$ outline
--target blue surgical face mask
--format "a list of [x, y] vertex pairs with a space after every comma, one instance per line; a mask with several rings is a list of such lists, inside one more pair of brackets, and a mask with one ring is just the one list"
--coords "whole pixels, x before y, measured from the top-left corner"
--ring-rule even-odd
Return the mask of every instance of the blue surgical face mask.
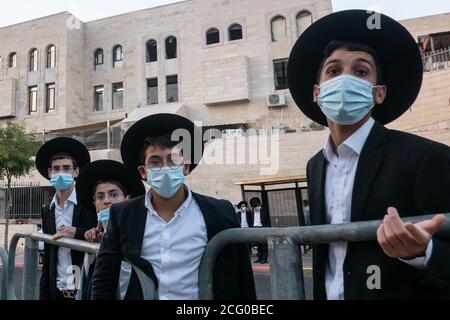
[[367, 81], [351, 75], [342, 75], [324, 82], [320, 86], [320, 94], [318, 98], [318, 104], [324, 114], [332, 121], [337, 124], [344, 125], [351, 125], [356, 123], [365, 117], [374, 106], [375, 104], [372, 92], [373, 88], [378, 87]]
[[53, 174], [51, 178], [50, 183], [55, 189], [62, 191], [66, 190], [72, 186], [74, 182], [74, 178], [71, 174], [61, 173], [56, 173], [58, 174]]
[[109, 207], [97, 213], [98, 218], [98, 222], [101, 222], [102, 225], [104, 230], [106, 230], [107, 225], [109, 221], [110, 213], [110, 209]]
[[183, 166], [176, 168], [165, 167], [158, 169], [149, 169], [147, 172], [147, 182], [156, 193], [162, 197], [167, 199], [172, 197], [180, 188], [184, 182], [185, 178], [183, 171]]

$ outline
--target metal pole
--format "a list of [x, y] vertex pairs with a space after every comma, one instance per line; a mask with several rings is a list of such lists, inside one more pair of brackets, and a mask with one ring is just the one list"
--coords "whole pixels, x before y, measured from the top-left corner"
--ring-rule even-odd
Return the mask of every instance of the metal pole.
[[0, 300], [6, 300], [6, 289], [7, 279], [8, 259], [8, 255], [6, 251], [3, 247], [0, 247], [0, 255], [2, 263], [2, 284], [0, 294]]
[[305, 300], [304, 280], [303, 277], [301, 253], [298, 247], [292, 237], [269, 237], [268, 240], [271, 284], [272, 300]]
[[37, 300], [37, 288], [38, 280], [37, 282], [38, 274], [38, 242], [29, 238], [26, 238], [25, 241], [24, 264], [22, 286], [22, 300]]
[[110, 128], [111, 130], [110, 124], [110, 120], [107, 120], [107, 149], [110, 150], [111, 148], [111, 137]]

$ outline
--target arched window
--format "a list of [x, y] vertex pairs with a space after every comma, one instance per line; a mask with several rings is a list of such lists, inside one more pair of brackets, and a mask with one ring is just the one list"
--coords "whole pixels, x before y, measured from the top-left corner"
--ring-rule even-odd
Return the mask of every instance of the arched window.
[[219, 30], [215, 28], [210, 28], [206, 33], [206, 44], [209, 45], [213, 44], [220, 43], [220, 35]]
[[32, 49], [30, 52], [30, 66], [29, 70], [32, 71], [37, 71], [38, 69], [38, 50], [36, 49]]
[[286, 19], [282, 16], [276, 16], [271, 20], [271, 24], [272, 42], [276, 42], [281, 40], [282, 39], [287, 37]]
[[157, 41], [153, 39], [150, 39], [146, 44], [146, 62], [153, 62], [157, 61]]
[[94, 70], [100, 70], [102, 67], [104, 63], [104, 54], [102, 49], [97, 49], [94, 54]]
[[56, 67], [56, 48], [54, 45], [50, 45], [47, 49], [47, 58], [46, 67], [48, 68], [52, 68]]
[[8, 67], [11, 68], [15, 68], [17, 65], [17, 55], [14, 51], [13, 53], [10, 53], [8, 60]]
[[229, 41], [238, 40], [243, 38], [242, 26], [239, 24], [234, 24], [230, 26], [228, 30], [229, 36]]
[[165, 40], [166, 50], [166, 59], [172, 59], [177, 58], [177, 41], [176, 37], [172, 36], [170, 36]]
[[118, 45], [113, 48], [113, 68], [120, 67], [123, 65], [123, 51], [122, 46]]
[[297, 29], [297, 36], [299, 36], [311, 25], [313, 21], [311, 12], [307, 11], [302, 11], [297, 15], [296, 19]]

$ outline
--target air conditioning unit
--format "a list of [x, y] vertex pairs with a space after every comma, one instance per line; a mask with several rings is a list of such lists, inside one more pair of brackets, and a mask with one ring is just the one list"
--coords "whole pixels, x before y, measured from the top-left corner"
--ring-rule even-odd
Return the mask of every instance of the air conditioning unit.
[[276, 93], [277, 94], [270, 94], [267, 98], [267, 106], [270, 107], [275, 107], [286, 106], [286, 98], [284, 94], [280, 94]]

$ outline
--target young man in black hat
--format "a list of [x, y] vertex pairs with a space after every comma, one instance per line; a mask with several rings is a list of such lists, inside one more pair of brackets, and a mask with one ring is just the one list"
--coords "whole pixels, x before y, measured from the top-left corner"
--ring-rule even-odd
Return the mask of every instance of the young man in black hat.
[[[335, 243], [314, 246], [314, 299], [387, 299], [450, 298], [450, 248], [448, 240], [434, 236], [446, 217], [440, 214], [450, 211], [450, 150], [448, 146], [406, 133], [387, 129], [382, 125], [393, 121], [409, 108], [418, 94], [422, 79], [422, 66], [420, 52], [409, 32], [396, 21], [384, 15], [358, 10], [349, 10], [335, 13], [320, 19], [302, 34], [291, 52], [288, 68], [289, 86], [295, 102], [308, 117], [330, 129], [330, 136], [324, 148], [309, 161], [307, 168], [311, 219], [313, 224], [333, 224], [369, 220], [384, 219], [377, 232], [377, 242]], [[400, 217], [437, 213], [433, 219], [414, 224], [403, 222]], [[379, 16], [380, 26], [375, 28], [369, 23], [374, 14]]]
[[[127, 132], [122, 142], [121, 152], [124, 163], [150, 185], [151, 189], [147, 194], [124, 203], [111, 206], [109, 223], [101, 244], [93, 278], [92, 299], [113, 299], [118, 280], [121, 260], [125, 259], [142, 270], [146, 275], [152, 279], [158, 292], [158, 298], [162, 300], [195, 300], [199, 298], [198, 278], [199, 264], [208, 241], [222, 230], [239, 227], [234, 208], [230, 202], [216, 199], [194, 193], [183, 183], [185, 176], [191, 173], [200, 160], [203, 150], [201, 129], [188, 119], [172, 114], [157, 114], [143, 119], [134, 124]], [[229, 245], [220, 253], [216, 262], [213, 277], [214, 299], [256, 299], [252, 270], [247, 250], [245, 245]], [[140, 289], [134, 299], [142, 299], [142, 293]], [[184, 138], [180, 144], [179, 134]]]
[[[131, 173], [122, 163], [111, 160], [99, 160], [91, 163], [84, 168], [80, 173], [77, 179], [76, 189], [81, 205], [86, 208], [97, 213], [98, 223], [97, 227], [90, 229], [85, 234], [86, 241], [100, 243], [109, 219], [109, 212], [110, 206], [145, 194], [145, 189], [141, 181], [136, 175]], [[96, 261], [94, 256], [85, 255], [84, 269], [81, 275], [80, 291], [76, 298], [82, 300], [90, 300], [92, 284], [92, 277]], [[136, 285], [136, 275], [132, 272], [131, 267], [128, 263], [122, 262], [121, 267], [119, 284], [117, 292], [117, 298], [123, 300], [128, 298]]]
[[[250, 200], [250, 204], [252, 208], [252, 219], [253, 223], [252, 227], [256, 228], [269, 227], [271, 226], [270, 219], [268, 212], [262, 205], [261, 201], [258, 197], [254, 197]], [[267, 243], [261, 243], [257, 245], [257, 255], [258, 257], [255, 263], [266, 264], [268, 263], [268, 247]]]
[[[80, 169], [90, 162], [90, 154], [84, 145], [76, 140], [69, 138], [56, 138], [45, 143], [39, 150], [36, 157], [36, 166], [41, 175], [49, 180], [50, 184], [56, 189], [56, 193], [50, 205], [42, 207], [42, 228], [44, 233], [54, 235], [52, 239], [58, 239], [64, 237], [84, 240], [84, 233], [96, 225], [96, 213], [90, 212], [78, 204], [75, 188], [75, 181]], [[82, 252], [45, 244], [44, 249], [45, 253], [40, 284], [40, 300], [55, 300], [74, 299], [76, 293], [73, 272], [82, 266], [84, 254]]]

